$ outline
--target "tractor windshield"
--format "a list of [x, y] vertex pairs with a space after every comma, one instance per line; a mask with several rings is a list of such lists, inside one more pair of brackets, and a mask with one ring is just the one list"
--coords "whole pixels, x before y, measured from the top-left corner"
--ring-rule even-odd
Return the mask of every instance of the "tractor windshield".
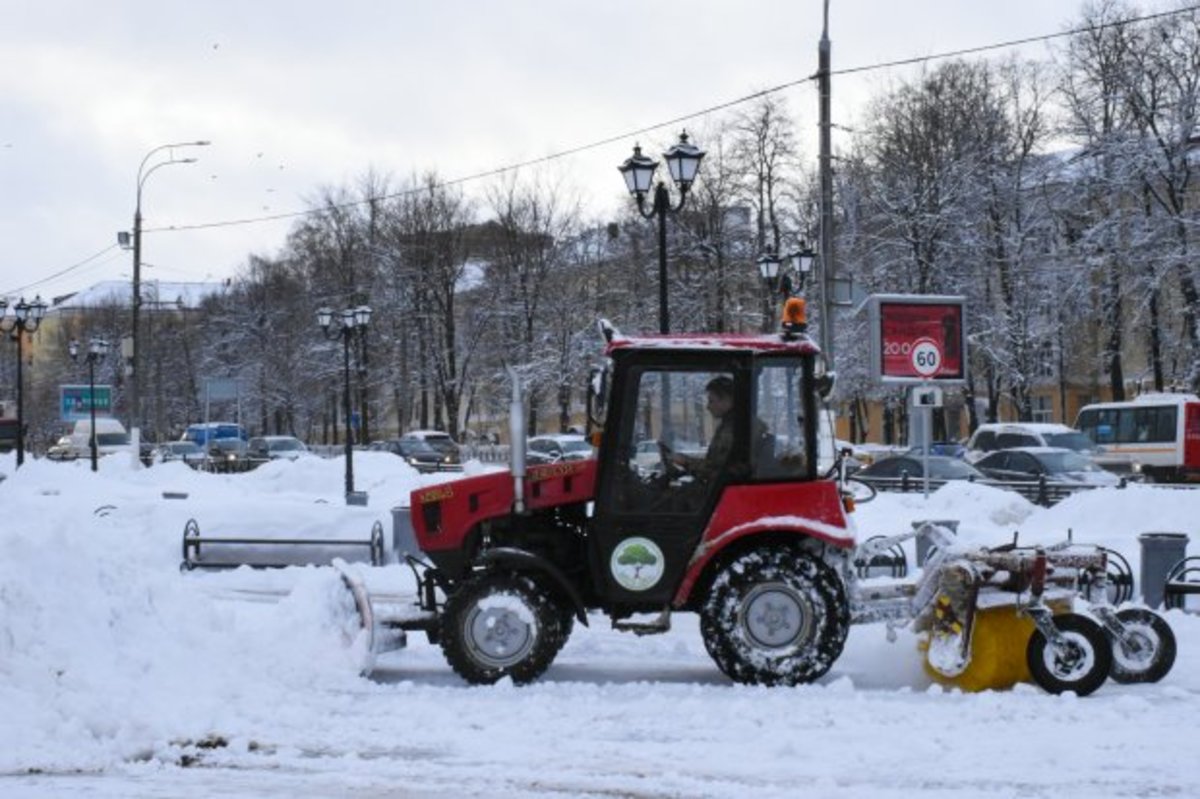
[[785, 360], [763, 362], [756, 370], [754, 411], [756, 420], [761, 421], [770, 432], [770, 439], [759, 442], [752, 454], [755, 477], [768, 479], [789, 478], [794, 479], [811, 475], [805, 421], [806, 413], [804, 372], [802, 360], [789, 358]]

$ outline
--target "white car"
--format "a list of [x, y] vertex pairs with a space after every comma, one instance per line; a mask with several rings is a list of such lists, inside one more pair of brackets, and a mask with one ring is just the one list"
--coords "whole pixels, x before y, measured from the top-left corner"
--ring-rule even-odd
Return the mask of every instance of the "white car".
[[588, 441], [581, 435], [564, 434], [535, 436], [529, 439], [527, 445], [527, 453], [533, 456], [530, 462], [551, 462], [583, 460], [594, 456], [594, 449]]
[[982, 423], [972, 435], [966, 445], [965, 461], [975, 463], [989, 453], [999, 450], [1026, 447], [1053, 447], [1069, 449], [1090, 456], [1096, 453], [1096, 444], [1081, 432], [1062, 424], [1022, 422], [1018, 423]]
[[310, 453], [306, 445], [294, 436], [278, 435], [250, 438], [247, 447], [249, 458], [260, 460], [295, 460], [309, 455]]

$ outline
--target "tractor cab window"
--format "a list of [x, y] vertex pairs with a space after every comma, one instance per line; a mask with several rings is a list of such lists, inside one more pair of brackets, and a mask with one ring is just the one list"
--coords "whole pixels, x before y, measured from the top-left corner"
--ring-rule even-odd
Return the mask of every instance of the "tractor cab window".
[[754, 424], [751, 451], [754, 478], [763, 479], [796, 479], [809, 475], [809, 450], [806, 435], [805, 415], [806, 411], [804, 378], [802, 364], [797, 359], [763, 365], [755, 371]]
[[693, 512], [703, 505], [715, 486], [740, 475], [743, 480], [750, 474], [745, 442], [745, 402], [739, 400], [738, 389], [731, 371], [645, 369], [635, 374], [633, 390], [634, 412], [625, 417], [620, 434], [628, 487], [618, 502], [628, 512]]

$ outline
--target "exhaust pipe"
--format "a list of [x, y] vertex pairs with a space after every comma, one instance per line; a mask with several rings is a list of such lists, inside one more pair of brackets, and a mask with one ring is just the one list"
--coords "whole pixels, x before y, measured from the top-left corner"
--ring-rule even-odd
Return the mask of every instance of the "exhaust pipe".
[[512, 396], [510, 404], [510, 471], [513, 477], [514, 493], [514, 513], [521, 514], [525, 513], [524, 486], [526, 475], [526, 448], [527, 434], [524, 402], [520, 377], [513, 367], [507, 368], [512, 384]]

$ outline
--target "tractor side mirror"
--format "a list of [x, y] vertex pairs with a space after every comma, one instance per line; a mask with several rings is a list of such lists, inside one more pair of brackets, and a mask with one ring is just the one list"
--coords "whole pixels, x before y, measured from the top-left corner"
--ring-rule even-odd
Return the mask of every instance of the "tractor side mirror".
[[[590, 370], [587, 389], [587, 423], [589, 431], [603, 428], [607, 411], [607, 406], [609, 386], [609, 370], [606, 364], [605, 366], [594, 367]], [[588, 437], [592, 441], [590, 433]]]
[[815, 378], [815, 388], [819, 398], [823, 401], [827, 400], [832, 395], [836, 381], [836, 372], [832, 371], [828, 371]]

